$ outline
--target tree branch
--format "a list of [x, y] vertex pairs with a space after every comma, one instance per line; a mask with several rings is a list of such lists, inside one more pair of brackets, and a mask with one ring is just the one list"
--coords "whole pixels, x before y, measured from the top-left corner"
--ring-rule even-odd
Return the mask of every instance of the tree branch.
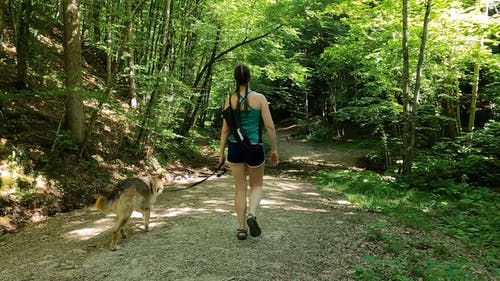
[[247, 35], [240, 43], [239, 43], [221, 52], [215, 56], [210, 59], [204, 66], [199, 73], [198, 73], [194, 83], [193, 88], [196, 88], [201, 80], [204, 74], [211, 65], [212, 65], [219, 59], [228, 53], [242, 46], [253, 42], [261, 39], [268, 36], [283, 26], [283, 24], [280, 24], [267, 32], [261, 35], [248, 39]]
[[142, 6], [147, 0], [141, 0], [136, 6], [133, 10], [131, 14], [130, 20], [132, 20], [135, 15]]

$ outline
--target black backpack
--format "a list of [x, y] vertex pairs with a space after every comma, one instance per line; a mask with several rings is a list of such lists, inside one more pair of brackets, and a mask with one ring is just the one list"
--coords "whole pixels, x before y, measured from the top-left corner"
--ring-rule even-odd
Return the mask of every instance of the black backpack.
[[[255, 149], [255, 145], [252, 145], [247, 135], [244, 134], [241, 127], [241, 123], [239, 118], [237, 117], [235, 112], [232, 107], [231, 102], [231, 96], [229, 99], [229, 106], [222, 111], [222, 115], [226, 122], [232, 134], [236, 140], [242, 152], [247, 153], [251, 152]], [[262, 124], [259, 124], [259, 139], [261, 139], [261, 130]], [[262, 123], [262, 118], [259, 122]]]

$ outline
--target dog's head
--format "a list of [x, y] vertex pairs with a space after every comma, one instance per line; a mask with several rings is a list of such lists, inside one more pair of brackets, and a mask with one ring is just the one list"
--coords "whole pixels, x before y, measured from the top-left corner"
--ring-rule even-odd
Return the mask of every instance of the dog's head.
[[150, 179], [152, 190], [153, 188], [153, 193], [158, 194], [160, 194], [163, 190], [164, 189], [163, 185], [163, 181], [161, 176], [152, 176]]

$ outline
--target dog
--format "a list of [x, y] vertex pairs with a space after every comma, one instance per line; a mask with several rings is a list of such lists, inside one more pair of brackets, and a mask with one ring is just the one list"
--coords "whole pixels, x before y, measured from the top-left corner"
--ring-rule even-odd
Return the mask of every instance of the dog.
[[118, 183], [112, 193], [107, 197], [103, 196], [99, 196], [95, 203], [96, 209], [104, 212], [110, 210], [117, 215], [117, 220], [118, 224], [112, 234], [109, 244], [109, 249], [115, 251], [119, 242], [127, 237], [124, 228], [134, 210], [142, 213], [144, 220], [144, 227], [145, 231], [149, 231], [149, 225], [150, 213], [152, 205], [156, 200], [157, 196], [163, 191], [163, 183], [160, 177], [154, 176], [147, 178], [128, 178]]

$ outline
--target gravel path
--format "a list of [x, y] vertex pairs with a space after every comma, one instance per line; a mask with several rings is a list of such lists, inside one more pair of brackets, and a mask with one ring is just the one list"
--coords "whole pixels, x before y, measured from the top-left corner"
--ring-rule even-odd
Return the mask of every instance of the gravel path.
[[261, 237], [240, 241], [235, 238], [237, 224], [233, 208], [232, 179], [228, 177], [210, 180], [193, 189], [177, 192], [164, 192], [155, 204], [150, 233], [143, 232], [141, 215], [135, 212], [128, 226], [129, 237], [121, 243], [118, 252], [106, 250], [105, 245], [114, 224], [113, 215], [106, 215], [89, 208], [53, 217], [41, 223], [27, 227], [21, 232], [10, 236], [0, 244], [0, 280], [218, 280], [351, 280], [355, 268], [363, 264], [363, 256], [377, 247], [365, 241], [363, 234], [366, 224], [366, 216], [359, 220], [358, 211], [342, 201], [335, 201], [308, 184], [294, 180], [266, 177], [265, 197], [258, 214], [258, 219], [264, 233]]
[[[355, 280], [354, 270], [368, 266], [365, 260], [365, 256], [385, 256], [384, 243], [376, 243], [367, 234], [371, 224], [379, 220], [389, 220], [380, 215], [359, 210], [340, 197], [325, 190], [318, 190], [308, 183], [288, 178], [293, 172], [287, 171], [284, 178], [266, 176], [264, 198], [257, 215], [263, 234], [259, 237], [240, 241], [236, 239], [237, 222], [233, 207], [233, 186], [231, 177], [213, 178], [192, 189], [177, 192], [165, 191], [158, 199], [153, 209], [149, 233], [143, 231], [142, 216], [135, 212], [127, 227], [129, 237], [123, 241], [117, 251], [109, 251], [106, 246], [114, 224], [114, 215], [98, 213], [93, 207], [51, 217], [42, 222], [28, 226], [16, 234], [3, 236], [0, 241], [0, 281], [35, 280], [59, 281], [94, 280], [104, 281], [197, 280], [203, 281], [256, 280], [262, 281], [275, 280]], [[299, 142], [287, 141], [287, 135], [280, 134], [280, 153], [283, 158], [300, 168], [295, 173], [304, 175], [303, 164], [311, 166], [352, 166], [359, 155], [351, 152], [335, 151], [334, 147], [315, 147]], [[414, 241], [448, 240], [447, 245], [457, 244], [448, 238], [439, 238], [390, 223], [385, 230], [397, 237]], [[269, 174], [281, 174], [271, 170]]]

